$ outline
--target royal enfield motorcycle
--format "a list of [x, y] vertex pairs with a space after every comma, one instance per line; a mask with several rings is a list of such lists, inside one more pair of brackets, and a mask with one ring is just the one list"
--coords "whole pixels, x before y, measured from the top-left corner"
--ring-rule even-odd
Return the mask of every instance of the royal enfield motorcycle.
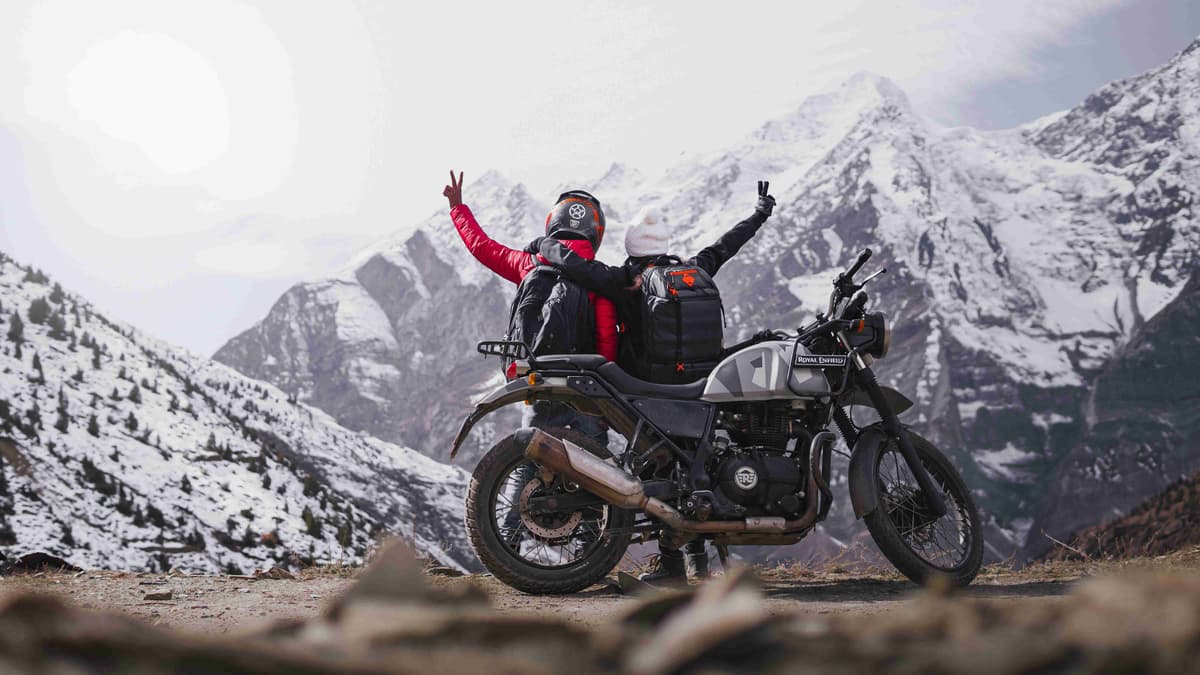
[[[867, 311], [868, 295], [862, 288], [885, 269], [858, 283], [853, 278], [872, 254], [868, 248], [834, 282], [827, 312], [794, 333], [767, 330], [732, 348], [706, 378], [689, 384], [658, 384], [639, 380], [598, 355], [530, 355], [522, 342], [480, 342], [479, 352], [515, 361], [516, 378], [484, 397], [465, 420], [454, 442], [453, 457], [479, 419], [514, 402], [557, 401], [602, 419], [625, 440], [617, 453], [570, 429], [521, 429], [499, 441], [480, 461], [471, 478], [466, 507], [468, 533], [481, 562], [502, 582], [527, 593], [570, 593], [596, 583], [614, 568], [630, 544], [664, 538], [677, 547], [696, 537], [710, 540], [723, 555], [729, 545], [787, 545], [799, 541], [825, 519], [834, 501], [831, 488], [832, 453], [839, 437], [849, 450], [847, 486], [855, 516], [864, 521], [879, 549], [900, 572], [919, 584], [940, 576], [956, 586], [970, 583], [980, 568], [983, 548], [980, 515], [969, 490], [950, 460], [934, 445], [902, 424], [897, 416], [913, 405], [904, 395], [878, 382], [871, 363], [887, 354], [892, 330], [883, 312]], [[852, 405], [874, 408], [879, 421], [858, 427], [848, 410]]]

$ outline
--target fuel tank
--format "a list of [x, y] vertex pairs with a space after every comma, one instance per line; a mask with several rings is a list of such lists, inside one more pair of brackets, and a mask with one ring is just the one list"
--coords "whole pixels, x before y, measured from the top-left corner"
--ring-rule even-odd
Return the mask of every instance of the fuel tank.
[[794, 358], [811, 354], [804, 346], [792, 341], [769, 341], [752, 345], [729, 356], [719, 363], [708, 376], [702, 400], [712, 402], [758, 401], [768, 400], [810, 398], [829, 394], [831, 389], [821, 369], [793, 366]]

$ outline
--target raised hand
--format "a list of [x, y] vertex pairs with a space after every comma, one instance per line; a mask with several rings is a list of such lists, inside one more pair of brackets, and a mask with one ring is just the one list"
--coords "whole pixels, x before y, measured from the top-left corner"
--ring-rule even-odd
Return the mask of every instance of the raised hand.
[[452, 209], [458, 206], [462, 205], [463, 172], [460, 171], [456, 180], [453, 170], [450, 170], [450, 176], [451, 184], [444, 187], [443, 196], [447, 197], [449, 204]]
[[775, 198], [769, 194], [769, 181], [758, 181], [758, 198], [755, 211], [766, 216], [770, 216], [776, 203]]

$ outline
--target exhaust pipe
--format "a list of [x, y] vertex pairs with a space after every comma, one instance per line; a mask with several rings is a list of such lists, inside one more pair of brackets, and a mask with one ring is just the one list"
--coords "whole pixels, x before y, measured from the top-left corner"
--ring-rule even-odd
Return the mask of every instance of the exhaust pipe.
[[602, 460], [579, 446], [564, 439], [559, 439], [535, 427], [518, 432], [518, 438], [528, 434], [525, 456], [569, 480], [614, 506], [632, 510], [642, 510], [677, 531], [700, 533], [767, 533], [778, 534], [805, 531], [812, 527], [816, 520], [818, 487], [814, 472], [819, 470], [819, 454], [823, 443], [834, 440], [833, 433], [826, 431], [818, 434], [812, 439], [806, 494], [806, 510], [800, 518], [791, 520], [779, 517], [757, 517], [731, 521], [700, 521], [687, 519], [675, 508], [656, 498], [647, 496], [640, 481], [619, 468]]

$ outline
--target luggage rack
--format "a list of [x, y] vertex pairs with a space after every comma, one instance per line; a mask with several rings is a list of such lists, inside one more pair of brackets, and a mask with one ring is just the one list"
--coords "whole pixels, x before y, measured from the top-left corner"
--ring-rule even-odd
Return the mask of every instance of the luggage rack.
[[499, 341], [482, 341], [477, 344], [477, 352], [485, 356], [498, 356], [506, 359], [517, 360], [524, 360], [530, 358], [530, 353], [528, 348], [523, 342], [498, 340]]

